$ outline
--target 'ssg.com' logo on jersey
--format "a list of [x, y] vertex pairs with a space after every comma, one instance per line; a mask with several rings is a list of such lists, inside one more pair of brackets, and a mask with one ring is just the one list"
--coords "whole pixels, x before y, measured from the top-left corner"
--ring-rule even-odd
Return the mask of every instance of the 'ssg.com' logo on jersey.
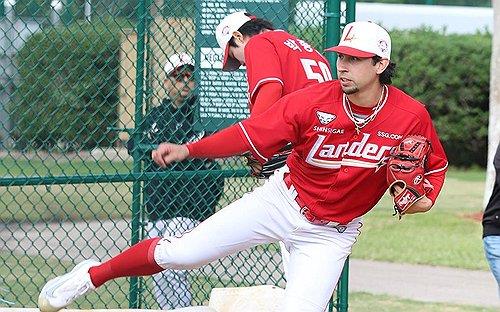
[[398, 140], [402, 139], [402, 135], [398, 134], [395, 134], [382, 131], [378, 131], [377, 134], [378, 137], [386, 138], [394, 140]]

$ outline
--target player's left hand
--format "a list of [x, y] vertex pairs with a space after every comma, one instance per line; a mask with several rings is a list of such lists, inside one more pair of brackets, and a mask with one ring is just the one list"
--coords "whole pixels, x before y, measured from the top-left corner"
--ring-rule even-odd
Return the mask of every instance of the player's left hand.
[[182, 161], [186, 159], [189, 155], [189, 151], [186, 145], [180, 145], [168, 143], [161, 143], [156, 150], [152, 150], [152, 158], [155, 163], [159, 166], [163, 168], [172, 163]]
[[425, 196], [433, 187], [425, 178], [425, 166], [428, 154], [430, 153], [431, 147], [428, 139], [419, 135], [409, 135], [402, 140], [398, 146], [392, 151], [387, 163], [387, 181], [389, 185], [389, 191], [394, 199], [394, 205], [395, 215], [401, 216], [408, 213], [422, 212], [429, 210], [433, 203]]
[[[432, 201], [427, 197], [423, 196], [411, 205], [405, 212], [405, 214], [423, 213], [429, 211], [433, 205]], [[394, 189], [394, 193], [395, 197], [399, 195], [403, 190], [404, 189], [399, 186], [395, 186]]]

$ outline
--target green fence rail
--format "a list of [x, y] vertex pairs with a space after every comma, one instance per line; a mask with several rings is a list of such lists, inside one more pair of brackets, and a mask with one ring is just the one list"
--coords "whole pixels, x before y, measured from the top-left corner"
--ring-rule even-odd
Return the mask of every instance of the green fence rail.
[[[198, 102], [214, 100], [187, 96], [185, 101], [194, 109], [164, 110], [160, 108], [189, 92], [187, 76], [180, 72], [174, 77], [166, 77], [165, 66], [171, 54], [185, 52], [195, 57], [193, 92], [203, 87], [213, 90], [216, 98], [221, 87], [216, 83], [229, 77], [221, 72], [208, 81], [202, 77], [204, 65], [202, 46], [213, 44], [213, 36], [205, 35], [206, 27], [221, 17], [221, 13], [236, 9], [245, 9], [267, 19], [305, 40], [320, 50], [337, 42], [344, 24], [354, 20], [355, 1], [264, 1], [178, 0], [92, 1], [48, 1], [24, 0], [16, 8], [6, 6], [0, 21], [0, 206], [0, 263], [0, 307], [35, 307], [39, 290], [47, 279], [59, 274], [86, 258], [106, 259], [158, 230], [155, 226], [171, 212], [161, 198], [165, 197], [196, 215], [204, 216], [220, 209], [262, 183], [250, 176], [241, 156], [213, 161], [202, 160], [160, 171], [151, 163], [149, 152], [165, 135], [175, 140], [189, 139], [191, 134], [198, 134], [205, 125], [199, 119]], [[266, 284], [285, 286], [277, 245], [254, 247], [183, 275], [188, 281], [191, 305], [206, 304], [212, 288]], [[149, 277], [116, 280], [74, 305], [80, 308], [161, 308], [166, 306], [155, 293], [159, 282]], [[346, 262], [337, 293], [332, 299], [330, 310], [348, 311], [348, 262]], [[322, 6], [324, 13], [321, 17], [308, 14], [307, 6]], [[235, 101], [245, 101], [235, 96], [246, 92], [246, 86], [240, 83], [234, 90]], [[240, 70], [229, 79], [245, 79]], [[212, 122], [207, 132], [223, 126]], [[336, 55], [326, 55], [334, 67]], [[179, 124], [189, 119], [187, 128]], [[184, 87], [174, 84], [183, 81]]]

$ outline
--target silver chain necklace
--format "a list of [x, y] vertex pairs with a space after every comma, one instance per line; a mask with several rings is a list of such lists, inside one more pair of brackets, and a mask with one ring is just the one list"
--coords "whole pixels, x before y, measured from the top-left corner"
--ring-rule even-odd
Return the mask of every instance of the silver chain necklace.
[[354, 124], [357, 134], [359, 134], [361, 129], [374, 119], [383, 106], [387, 98], [388, 93], [388, 89], [386, 85], [383, 85], [383, 90], [379, 99], [376, 105], [372, 110], [374, 111], [365, 118], [361, 120], [354, 116], [352, 109], [351, 104], [347, 96], [347, 94], [343, 93], [343, 104], [346, 109], [348, 116]]

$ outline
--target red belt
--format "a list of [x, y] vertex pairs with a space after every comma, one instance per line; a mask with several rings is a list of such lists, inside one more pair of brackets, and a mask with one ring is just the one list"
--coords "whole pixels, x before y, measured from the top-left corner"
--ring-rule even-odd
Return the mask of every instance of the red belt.
[[[305, 204], [298, 195], [294, 199], [300, 208], [300, 212], [305, 218], [309, 222], [316, 225], [322, 225], [332, 227], [337, 229], [339, 233], [343, 233], [347, 227], [344, 225], [342, 225], [337, 222], [320, 219], [315, 216]], [[288, 189], [289, 189], [293, 186], [290, 177], [290, 173], [284, 173], [284, 182]]]

